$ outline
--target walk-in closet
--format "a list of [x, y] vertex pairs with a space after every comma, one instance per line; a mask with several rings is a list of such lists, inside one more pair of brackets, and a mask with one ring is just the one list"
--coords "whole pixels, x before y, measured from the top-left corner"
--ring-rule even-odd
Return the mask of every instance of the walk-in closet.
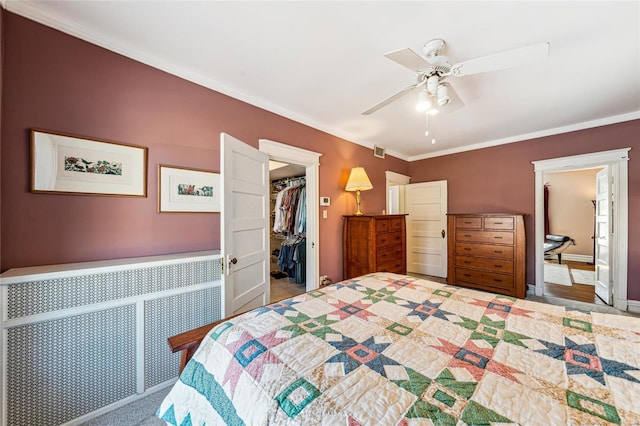
[[307, 218], [306, 209], [306, 188], [305, 167], [296, 165], [270, 161], [271, 201], [271, 230], [270, 234], [271, 264], [271, 302], [277, 301], [297, 295], [306, 291], [306, 222]]

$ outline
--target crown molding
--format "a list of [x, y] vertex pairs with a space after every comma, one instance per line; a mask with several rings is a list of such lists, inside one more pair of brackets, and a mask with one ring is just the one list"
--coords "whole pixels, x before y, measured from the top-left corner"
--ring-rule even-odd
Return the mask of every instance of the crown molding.
[[[192, 72], [184, 68], [148, 55], [128, 45], [115, 44], [89, 31], [67, 24], [56, 18], [43, 13], [36, 7], [29, 3], [22, 0], [0, 0], [0, 5], [6, 10], [90, 43], [209, 89], [246, 103], [292, 120], [315, 129], [364, 147], [371, 149], [377, 144], [355, 140], [350, 134], [289, 110], [280, 107], [263, 99], [254, 97], [201, 74]], [[431, 158], [533, 139], [548, 136], [628, 121], [640, 119], [640, 110], [630, 113], [579, 123], [511, 137], [483, 142], [467, 146], [443, 150], [416, 156], [409, 156], [400, 153], [386, 146], [386, 154], [408, 162]]]
[[462, 147], [439, 151], [422, 155], [409, 157], [409, 162], [469, 151], [506, 144], [518, 142], [576, 131], [618, 123], [640, 119], [640, 111], [634, 111], [634, 112], [593, 120], [555, 128], [514, 136], [512, 137], [488, 141]]
[[[188, 70], [175, 64], [153, 57], [128, 45], [116, 44], [87, 30], [66, 23], [56, 18], [43, 13], [36, 7], [21, 0], [0, 0], [0, 2], [6, 2], [6, 10], [41, 24], [139, 62], [191, 82], [254, 106], [295, 121], [302, 124], [345, 140], [368, 148], [373, 149], [374, 143], [359, 142], [352, 140], [353, 136], [342, 131], [276, 105], [261, 98], [257, 98], [228, 86], [216, 80]], [[388, 149], [387, 154], [407, 161], [408, 157]]]

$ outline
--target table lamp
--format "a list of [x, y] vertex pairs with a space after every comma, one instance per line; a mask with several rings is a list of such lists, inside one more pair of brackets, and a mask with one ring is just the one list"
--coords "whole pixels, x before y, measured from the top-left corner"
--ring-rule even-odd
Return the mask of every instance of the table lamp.
[[363, 213], [360, 209], [360, 205], [361, 199], [360, 191], [373, 189], [373, 187], [363, 167], [355, 167], [351, 170], [348, 181], [345, 188], [346, 191], [356, 191], [357, 211], [354, 215], [363, 215]]

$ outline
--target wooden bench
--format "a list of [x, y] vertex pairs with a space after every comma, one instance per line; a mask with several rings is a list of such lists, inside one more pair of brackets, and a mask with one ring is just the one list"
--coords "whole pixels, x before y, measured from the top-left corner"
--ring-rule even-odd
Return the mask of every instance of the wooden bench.
[[209, 331], [216, 326], [229, 320], [241, 314], [237, 314], [202, 326], [170, 337], [167, 340], [172, 353], [181, 352], [180, 366], [179, 371], [181, 373], [188, 362], [192, 357], [202, 341]]
[[[172, 353], [181, 352], [181, 356], [179, 372], [182, 373], [183, 370], [188, 362], [192, 357], [202, 341], [207, 334], [213, 327], [232, 319], [246, 312], [242, 312], [214, 322], [176, 335], [169, 337], [167, 340]], [[277, 301], [277, 303], [288, 298], [286, 298]]]

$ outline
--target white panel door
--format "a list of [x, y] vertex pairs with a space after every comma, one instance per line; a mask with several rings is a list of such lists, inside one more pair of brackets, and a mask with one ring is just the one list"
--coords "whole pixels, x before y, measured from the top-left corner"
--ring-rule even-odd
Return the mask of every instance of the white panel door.
[[612, 188], [610, 165], [596, 174], [596, 205], [595, 236], [596, 240], [595, 261], [595, 293], [606, 303], [611, 305], [612, 301], [612, 287], [610, 283], [610, 243], [612, 239], [610, 221], [612, 204], [611, 200]]
[[407, 271], [422, 274], [440, 277], [447, 277], [447, 242], [446, 238], [447, 190], [447, 181], [438, 181], [405, 185], [405, 213], [407, 213]]
[[269, 254], [269, 184], [268, 155], [253, 148], [247, 144], [221, 132], [221, 175], [223, 204], [221, 210], [221, 242], [224, 265], [223, 310], [225, 317], [244, 312], [269, 303], [270, 299]]

